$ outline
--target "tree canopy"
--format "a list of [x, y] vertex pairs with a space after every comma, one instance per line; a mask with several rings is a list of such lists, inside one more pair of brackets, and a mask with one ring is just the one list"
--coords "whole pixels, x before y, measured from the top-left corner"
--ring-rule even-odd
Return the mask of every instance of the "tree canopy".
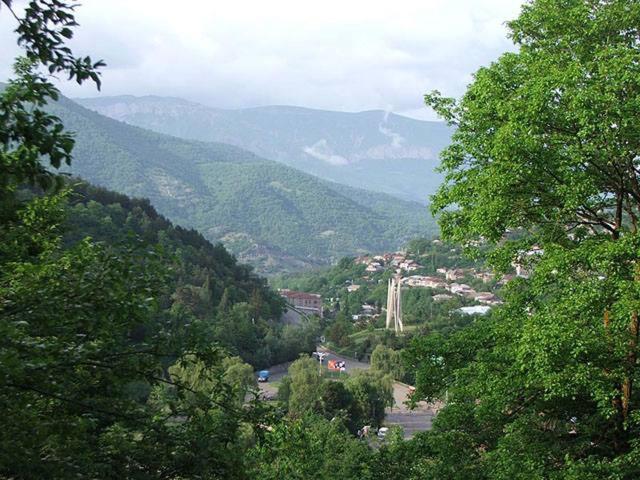
[[639, 107], [640, 77], [637, 39], [640, 20], [640, 3], [633, 1], [537, 0], [526, 3], [519, 18], [507, 24], [518, 51], [503, 55], [489, 66], [480, 69], [460, 102], [441, 97], [436, 91], [426, 96], [427, 102], [456, 128], [452, 143], [443, 153], [441, 167], [447, 178], [434, 198], [432, 210], [442, 215], [441, 226], [447, 236], [466, 243], [475, 236], [497, 241], [510, 229], [527, 228], [558, 242], [569, 233], [601, 232], [616, 236], [626, 229], [635, 231], [640, 197], [638, 182], [638, 150], [640, 146], [640, 127], [636, 121]]
[[[215, 247], [195, 232], [174, 227], [143, 200], [136, 200], [83, 184], [74, 186], [55, 171], [72, 160], [73, 139], [58, 118], [45, 110], [45, 105], [59, 96], [48, 75], [65, 74], [81, 83], [88, 79], [98, 84], [100, 63], [74, 56], [65, 44], [76, 26], [72, 3], [56, 0], [32, 0], [16, 19], [18, 37], [26, 56], [16, 62], [16, 76], [0, 94], [0, 411], [4, 420], [0, 438], [0, 476], [4, 478], [245, 478], [245, 454], [256, 425], [264, 422], [263, 405], [244, 400], [255, 381], [252, 368], [236, 358], [231, 360], [212, 335], [213, 323], [224, 320], [229, 311], [238, 311], [238, 318], [252, 326], [247, 336], [265, 350], [263, 362], [280, 353], [281, 329], [273, 328], [264, 320], [280, 313], [281, 301], [248, 268], [240, 266], [221, 246]], [[171, 366], [197, 365], [184, 375], [171, 375]], [[226, 308], [217, 308], [216, 301], [228, 291]], [[12, 2], [3, 1], [3, 15]], [[226, 343], [226, 348], [250, 346]], [[296, 335], [288, 333], [288, 346]]]
[[[450, 147], [442, 153], [442, 167], [447, 179], [433, 199], [432, 211], [439, 214], [444, 237], [471, 246], [487, 243], [494, 247], [489, 256], [495, 267], [504, 270], [512, 264], [525, 264], [530, 275], [510, 283], [504, 307], [446, 339], [417, 339], [404, 357], [417, 371], [417, 398], [447, 398], [447, 405], [437, 416], [432, 437], [444, 444], [455, 439], [456, 450], [432, 450], [429, 454], [438, 468], [453, 468], [451, 478], [634, 478], [639, 474], [638, 441], [638, 319], [640, 300], [637, 218], [639, 210], [640, 132], [637, 120], [640, 106], [640, 1], [536, 0], [525, 3], [520, 16], [508, 24], [516, 49], [478, 71], [461, 101], [442, 97], [437, 91], [426, 96], [426, 102], [457, 129]], [[459, 451], [469, 452], [461, 461]]]

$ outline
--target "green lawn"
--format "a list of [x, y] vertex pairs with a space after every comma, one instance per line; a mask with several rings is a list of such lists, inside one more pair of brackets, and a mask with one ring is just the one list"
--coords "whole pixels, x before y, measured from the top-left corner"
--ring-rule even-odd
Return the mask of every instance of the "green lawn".
[[[327, 346], [332, 350], [341, 355], [351, 358], [353, 358], [355, 353], [366, 339], [372, 334], [378, 337], [384, 335], [385, 328], [377, 328], [372, 331], [367, 329], [356, 332], [350, 335], [351, 345], [347, 347], [340, 347], [331, 342], [327, 342]], [[399, 335], [400, 336], [418, 329], [420, 325], [414, 324], [404, 326], [404, 332]]]

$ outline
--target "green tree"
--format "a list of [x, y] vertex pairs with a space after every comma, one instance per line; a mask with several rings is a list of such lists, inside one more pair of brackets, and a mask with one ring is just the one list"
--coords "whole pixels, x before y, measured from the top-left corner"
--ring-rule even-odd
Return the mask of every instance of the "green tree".
[[72, 136], [64, 130], [59, 118], [45, 112], [43, 108], [49, 100], [58, 100], [59, 93], [43, 74], [36, 73], [37, 67], [42, 67], [51, 74], [63, 74], [80, 83], [90, 79], [100, 88], [99, 69], [105, 64], [101, 61], [93, 63], [89, 57], [74, 57], [72, 51], [65, 45], [65, 41], [73, 37], [73, 29], [77, 24], [73, 15], [74, 5], [60, 1], [35, 0], [31, 2], [21, 18], [11, 11], [12, 1], [3, 2], [17, 20], [18, 43], [24, 48], [24, 57], [18, 60], [15, 67], [17, 77], [11, 81], [0, 97], [0, 118], [3, 128], [0, 134], [0, 142], [4, 147], [0, 155], [2, 174], [0, 182], [0, 195], [10, 194], [22, 182], [36, 183], [47, 188], [57, 181], [56, 177], [40, 158], [47, 155], [50, 166], [56, 169], [71, 162], [71, 152], [74, 144]]
[[[538, 237], [554, 242], [565, 241], [569, 230], [578, 237], [588, 232], [605, 233], [616, 239], [627, 229], [634, 231], [638, 205], [636, 161], [640, 132], [636, 121], [639, 84], [635, 27], [637, 23], [639, 6], [636, 1], [623, 0], [600, 2], [581, 0], [562, 2], [555, 0], [537, 0], [526, 4], [519, 19], [509, 23], [512, 38], [519, 48], [517, 52], [504, 54], [496, 62], [477, 71], [474, 81], [460, 102], [440, 97], [436, 92], [426, 96], [427, 103], [457, 128], [450, 147], [442, 153], [442, 167], [447, 177], [434, 198], [433, 211], [441, 214], [441, 228], [447, 237], [464, 243], [482, 238], [499, 241], [508, 229], [534, 229]], [[459, 208], [449, 209], [455, 203]]]
[[248, 393], [252, 390], [257, 388], [257, 381], [251, 366], [243, 362], [240, 357], [223, 357], [221, 353], [220, 358], [216, 365], [200, 360], [193, 355], [185, 356], [168, 369], [171, 379], [176, 383], [188, 389], [187, 395], [197, 396], [201, 394], [210, 395], [216, 395], [219, 389], [227, 389], [233, 392], [233, 396], [237, 399], [237, 406], [242, 406], [245, 402]]
[[326, 335], [329, 341], [340, 347], [348, 347], [351, 343], [351, 339], [349, 336], [353, 331], [352, 325], [344, 311], [341, 311], [333, 323], [326, 329]]
[[358, 370], [351, 375], [345, 382], [345, 386], [352, 396], [354, 400], [354, 405], [351, 411], [352, 418], [354, 422], [359, 423], [359, 428], [366, 425], [377, 427], [382, 423], [385, 415], [385, 408], [394, 406], [393, 387], [393, 379], [388, 375], [384, 375], [377, 372]]
[[[526, 3], [519, 18], [508, 24], [517, 49], [478, 71], [460, 103], [436, 93], [425, 96], [428, 103], [457, 129], [450, 147], [441, 154], [445, 182], [433, 199], [432, 210], [439, 214], [444, 237], [471, 246], [483, 241], [498, 245], [489, 256], [496, 268], [504, 270], [513, 262], [525, 264], [532, 276], [509, 284], [506, 305], [489, 318], [478, 320], [463, 333], [455, 334], [441, 346], [430, 340], [415, 341], [406, 359], [417, 367], [418, 394], [428, 398], [448, 392], [448, 405], [438, 415], [432, 436], [445, 444], [455, 438], [459, 451], [471, 452], [462, 462], [454, 449], [430, 450], [439, 471], [467, 472], [469, 478], [633, 478], [638, 475], [638, 401], [638, 311], [640, 307], [637, 218], [640, 207], [638, 184], [640, 129], [637, 121], [640, 105], [640, 52], [637, 47], [640, 1], [536, 0]], [[536, 255], [528, 252], [534, 244], [542, 248]]]
[[315, 478], [325, 480], [337, 479], [352, 480], [380, 478], [372, 468], [372, 453], [365, 443], [353, 438], [346, 430], [340, 421], [329, 421], [319, 416], [308, 415], [299, 419], [290, 419], [280, 423], [265, 435], [265, 440], [251, 452], [253, 478], [280, 480], [281, 479], [304, 480]]
[[259, 348], [259, 333], [255, 327], [255, 318], [251, 317], [250, 306], [245, 303], [239, 303], [233, 305], [231, 309], [227, 312], [219, 312], [215, 325], [215, 339], [222, 345], [229, 350], [231, 354], [238, 355], [255, 365], [260, 365], [261, 363], [257, 357], [257, 353]]
[[290, 365], [288, 372], [290, 378], [289, 413], [293, 416], [300, 417], [307, 413], [316, 412], [321, 411], [321, 399], [323, 379], [320, 374], [318, 362], [312, 358], [307, 356], [302, 356]]
[[291, 393], [291, 376], [285, 375], [280, 382], [278, 386], [278, 400], [282, 405], [287, 412], [289, 408], [289, 401]]
[[[219, 389], [208, 396], [198, 396], [197, 401], [162, 404], [146, 401], [146, 392], [170, 382], [177, 398], [185, 398], [193, 389], [187, 384], [166, 380], [162, 374], [165, 362], [179, 348], [188, 348], [189, 341], [157, 315], [157, 297], [167, 279], [162, 257], [152, 250], [115, 250], [85, 240], [69, 250], [61, 249], [57, 220], [65, 211], [61, 208], [62, 195], [36, 197], [21, 205], [13, 222], [3, 224], [2, 239], [11, 239], [27, 250], [13, 252], [9, 263], [3, 255], [0, 265], [1, 332], [0, 351], [0, 411], [7, 420], [0, 435], [0, 475], [12, 478], [93, 478], [111, 474], [126, 478], [147, 478], [151, 472], [171, 472], [177, 469], [185, 474], [199, 474], [210, 471], [241, 472], [241, 453], [227, 447], [234, 440], [240, 420], [248, 417], [249, 412], [237, 411], [229, 389]], [[220, 362], [213, 353], [200, 348], [198, 358], [210, 365]], [[182, 448], [204, 434], [207, 439], [191, 449]], [[167, 422], [167, 416], [183, 418], [181, 423]], [[166, 450], [174, 451], [175, 455], [165, 455]]]
[[[16, 62], [16, 77], [0, 95], [0, 347], [0, 412], [5, 420], [0, 435], [0, 477], [21, 479], [40, 478], [148, 478], [209, 477], [244, 478], [242, 455], [234, 446], [241, 421], [251, 422], [253, 408], [238, 410], [230, 389], [221, 388], [207, 395], [165, 377], [165, 367], [176, 357], [192, 356], [210, 368], [221, 359], [211, 346], [202, 347], [165, 312], [159, 312], [159, 299], [168, 285], [167, 258], [143, 242], [118, 248], [84, 239], [65, 249], [61, 235], [68, 192], [59, 188], [65, 183], [53, 171], [71, 160], [73, 140], [56, 117], [43, 110], [49, 100], [57, 100], [58, 92], [41, 71], [65, 75], [81, 83], [89, 78], [99, 85], [99, 62], [93, 63], [89, 57], [75, 57], [64, 42], [72, 37], [76, 23], [72, 4], [58, 0], [31, 0], [17, 21], [18, 42], [24, 47], [26, 58]], [[172, 390], [162, 401], [157, 395], [147, 400], [148, 392], [158, 391], [165, 384]], [[11, 8], [11, 1], [3, 0], [2, 13]], [[196, 322], [188, 330], [196, 334], [202, 330]], [[184, 402], [187, 393], [195, 395], [192, 402]], [[104, 220], [100, 225], [107, 230], [113, 226]]]
[[248, 364], [242, 361], [241, 357], [230, 357], [224, 359], [223, 363], [224, 375], [224, 381], [232, 388], [238, 399], [239, 406], [244, 403], [247, 396], [252, 390], [256, 390], [258, 386], [256, 376], [252, 367]]
[[400, 352], [387, 347], [382, 344], [378, 344], [374, 349], [371, 355], [371, 368], [375, 371], [390, 375], [397, 380], [403, 380], [405, 372]]
[[324, 383], [321, 395], [322, 407], [322, 413], [328, 420], [341, 419], [350, 432], [355, 435], [362, 426], [361, 420], [355, 417], [355, 404], [353, 396], [342, 381], [329, 381]]

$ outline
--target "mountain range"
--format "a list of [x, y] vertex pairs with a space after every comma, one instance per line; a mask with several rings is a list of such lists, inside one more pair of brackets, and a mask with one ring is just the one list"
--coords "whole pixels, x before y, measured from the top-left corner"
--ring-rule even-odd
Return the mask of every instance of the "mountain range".
[[209, 240], [222, 242], [243, 261], [253, 264], [262, 273], [273, 273], [332, 263], [342, 256], [397, 248], [412, 237], [429, 235], [435, 232], [435, 224], [423, 205], [326, 181], [228, 144], [187, 140], [142, 129], [104, 116], [63, 97], [49, 107], [76, 136], [74, 159], [70, 172], [98, 185], [132, 196], [149, 198], [158, 211], [182, 226], [197, 229]]
[[106, 116], [137, 126], [187, 139], [228, 143], [246, 149], [260, 156], [280, 162], [319, 177], [358, 188], [387, 193], [403, 199], [426, 203], [429, 194], [433, 193], [442, 178], [434, 170], [438, 163], [438, 154], [449, 142], [451, 131], [444, 123], [421, 121], [378, 110], [355, 113], [329, 111], [287, 106], [270, 106], [233, 110], [217, 109], [180, 99], [154, 96], [117, 96], [79, 99], [79, 103]]

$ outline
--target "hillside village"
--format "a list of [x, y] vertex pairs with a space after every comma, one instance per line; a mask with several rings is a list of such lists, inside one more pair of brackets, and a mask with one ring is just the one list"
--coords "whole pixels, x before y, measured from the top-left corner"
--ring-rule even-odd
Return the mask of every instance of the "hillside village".
[[[501, 304], [500, 289], [509, 281], [519, 276], [526, 277], [528, 273], [524, 262], [513, 262], [513, 272], [498, 277], [486, 266], [465, 257], [460, 249], [444, 243], [438, 239], [418, 239], [411, 242], [401, 251], [363, 255], [350, 259], [345, 259], [326, 274], [306, 279], [302, 277], [285, 279], [280, 295], [292, 306], [298, 310], [307, 308], [300, 299], [323, 303], [323, 314], [331, 319], [341, 312], [345, 313], [351, 321], [362, 326], [370, 324], [380, 327], [381, 317], [386, 308], [386, 292], [388, 278], [399, 275], [403, 290], [404, 304], [403, 308], [409, 324], [421, 325], [437, 316], [444, 317], [486, 314], [494, 307]], [[540, 252], [534, 249], [521, 255], [527, 259]]]
[[[428, 255], [413, 255], [404, 251], [377, 255], [368, 255], [357, 257], [353, 262], [364, 266], [365, 275], [347, 286], [346, 290], [350, 293], [358, 291], [363, 283], [369, 283], [379, 281], [376, 274], [388, 272], [401, 276], [401, 284], [408, 288], [417, 288], [428, 289], [432, 290], [432, 301], [439, 303], [451, 300], [456, 296], [478, 304], [461, 307], [457, 309], [462, 314], [483, 314], [488, 312], [491, 307], [503, 303], [494, 291], [514, 276], [512, 274], [502, 278], [500, 282], [495, 282], [495, 274], [477, 267], [459, 268], [437, 267], [431, 275], [424, 273], [430, 270], [424, 263], [428, 259]], [[364, 304], [360, 312], [351, 316], [355, 321], [365, 316], [375, 316], [375, 306], [368, 304]], [[442, 245], [441, 240], [432, 240], [433, 245]], [[475, 280], [473, 287], [467, 282], [471, 279]]]

